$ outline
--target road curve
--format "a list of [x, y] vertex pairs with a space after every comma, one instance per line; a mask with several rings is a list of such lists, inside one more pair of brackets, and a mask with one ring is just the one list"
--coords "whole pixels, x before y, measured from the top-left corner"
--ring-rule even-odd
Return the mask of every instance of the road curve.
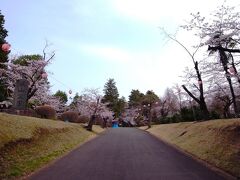
[[108, 130], [100, 136], [86, 143], [51, 165], [32, 175], [29, 179], [36, 180], [105, 180], [221, 180], [226, 179], [189, 157], [167, 145], [156, 138], [141, 130], [134, 128], [116, 128]]

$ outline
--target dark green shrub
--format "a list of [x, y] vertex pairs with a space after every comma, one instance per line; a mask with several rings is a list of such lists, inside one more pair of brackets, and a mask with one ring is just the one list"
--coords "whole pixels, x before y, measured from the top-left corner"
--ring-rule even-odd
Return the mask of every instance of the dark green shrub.
[[210, 112], [211, 118], [212, 119], [220, 119], [220, 113], [219, 115], [216, 111], [212, 111]]
[[48, 105], [43, 105], [45, 106], [38, 106], [35, 110], [37, 114], [38, 115], [42, 118], [51, 119], [56, 119], [56, 112], [54, 108]]
[[60, 119], [64, 121], [77, 123], [78, 121], [78, 113], [77, 112], [70, 111], [62, 113], [62, 116], [61, 114]]

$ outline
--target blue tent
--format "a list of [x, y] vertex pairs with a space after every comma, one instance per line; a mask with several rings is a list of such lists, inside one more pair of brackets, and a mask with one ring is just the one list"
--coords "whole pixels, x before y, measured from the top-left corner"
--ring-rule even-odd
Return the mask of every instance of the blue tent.
[[112, 128], [118, 128], [118, 122], [116, 121], [112, 123]]

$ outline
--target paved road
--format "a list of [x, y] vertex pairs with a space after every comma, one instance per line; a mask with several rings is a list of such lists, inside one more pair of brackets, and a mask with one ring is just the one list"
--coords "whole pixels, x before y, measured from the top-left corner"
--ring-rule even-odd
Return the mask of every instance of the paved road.
[[37, 180], [69, 180], [73, 179], [84, 180], [222, 180], [223, 178], [199, 163], [188, 157], [148, 134], [149, 133], [133, 128], [118, 128], [114, 129], [110, 129], [100, 136], [93, 140], [88, 142], [68, 155], [46, 168], [33, 175], [30, 179]]

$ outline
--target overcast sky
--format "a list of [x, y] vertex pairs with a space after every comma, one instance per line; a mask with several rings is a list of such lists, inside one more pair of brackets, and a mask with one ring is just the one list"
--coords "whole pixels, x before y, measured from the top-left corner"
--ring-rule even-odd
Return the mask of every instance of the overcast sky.
[[[138, 89], [144, 93], [148, 90], [152, 90], [158, 95], [162, 95], [165, 89], [174, 85], [174, 83], [182, 84], [180, 76], [183, 75], [184, 66], [191, 65], [191, 60], [183, 49], [173, 42], [168, 40], [160, 31], [158, 27], [164, 27], [168, 32], [173, 33], [189, 18], [191, 12], [200, 12], [205, 15], [216, 9], [217, 5], [221, 5], [224, 1], [216, 0], [201, 1], [187, 0], [114, 0], [43, 0], [39, 1], [27, 0], [15, 1], [17, 0], [1, 0], [0, 7], [5, 18], [5, 28], [9, 31], [7, 40], [12, 46], [12, 54], [41, 54], [43, 48], [47, 39], [52, 45], [50, 50], [56, 50], [56, 55], [54, 60], [47, 70], [54, 74], [49, 74], [49, 80], [52, 86], [52, 93], [59, 89], [67, 92], [71, 89], [73, 93], [80, 92], [85, 88], [98, 88], [102, 89], [108, 78], [114, 78], [121, 97], [122, 96], [128, 97], [132, 89]], [[191, 47], [192, 36], [182, 33], [178, 38], [187, 46]], [[239, 0], [229, 0], [227, 4], [239, 6]]]

